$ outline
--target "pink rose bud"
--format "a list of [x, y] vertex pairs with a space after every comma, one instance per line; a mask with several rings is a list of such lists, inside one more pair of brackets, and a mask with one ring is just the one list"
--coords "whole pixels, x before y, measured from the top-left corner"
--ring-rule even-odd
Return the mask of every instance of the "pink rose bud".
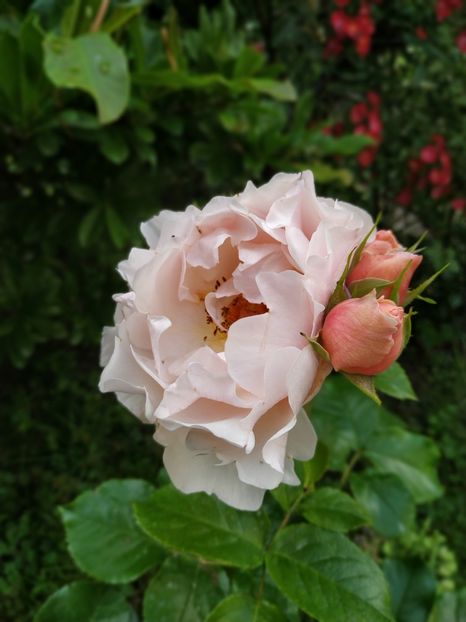
[[363, 297], [348, 299], [336, 305], [327, 315], [321, 333], [322, 344], [329, 354], [332, 365], [336, 371], [341, 371], [352, 374], [375, 375], [387, 369], [399, 356], [403, 347], [403, 325], [404, 313], [403, 308], [398, 306], [393, 302], [382, 297], [377, 300], [375, 290]]
[[[359, 262], [349, 274], [346, 281], [348, 285], [356, 281], [372, 278], [382, 279], [389, 281], [396, 281], [409, 262], [409, 266], [403, 276], [399, 290], [399, 302], [403, 303], [407, 295], [409, 285], [413, 275], [422, 260], [422, 256], [407, 251], [400, 245], [392, 232], [387, 230], [381, 230], [377, 232], [375, 240], [367, 245], [363, 251]], [[382, 295], [388, 298], [391, 294], [393, 287], [389, 286], [382, 291]]]

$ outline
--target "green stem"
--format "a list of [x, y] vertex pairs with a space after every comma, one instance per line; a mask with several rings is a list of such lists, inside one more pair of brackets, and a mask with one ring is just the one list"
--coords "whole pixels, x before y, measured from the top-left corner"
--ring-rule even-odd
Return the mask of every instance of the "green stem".
[[[286, 513], [283, 519], [277, 529], [273, 535], [270, 539], [265, 548], [266, 552], [269, 549], [275, 539], [282, 529], [286, 527], [290, 519], [304, 498], [314, 490], [314, 486], [308, 486], [310, 487], [305, 487], [292, 504]], [[263, 592], [264, 588], [265, 576], [265, 564], [263, 564], [262, 569], [262, 574], [259, 586], [257, 591], [256, 598], [257, 602], [261, 599]]]
[[339, 484], [339, 488], [342, 490], [345, 486], [354, 468], [361, 457], [363, 453], [358, 449], [353, 455], [343, 471]]
[[70, 18], [69, 18], [67, 31], [63, 34], [67, 37], [71, 37], [75, 34], [75, 30], [81, 6], [81, 0], [74, 0], [74, 1], [70, 10]]

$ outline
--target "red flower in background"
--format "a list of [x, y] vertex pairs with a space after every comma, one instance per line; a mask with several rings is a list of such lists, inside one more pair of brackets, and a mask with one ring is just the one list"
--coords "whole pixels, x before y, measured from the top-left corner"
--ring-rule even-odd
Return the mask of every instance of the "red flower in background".
[[466, 198], [457, 198], [453, 199], [451, 204], [453, 209], [457, 211], [461, 212], [466, 210]]
[[365, 168], [371, 166], [376, 156], [383, 132], [383, 125], [380, 114], [381, 99], [379, 94], [373, 91], [369, 91], [366, 96], [366, 101], [355, 103], [350, 111], [350, 120], [354, 127], [353, 130], [355, 134], [370, 136], [374, 140], [375, 144], [364, 149], [358, 154], [357, 158], [360, 165]]
[[464, 30], [457, 36], [456, 41], [456, 43], [458, 48], [462, 53], [466, 54], [466, 30]]
[[330, 18], [330, 22], [335, 34], [327, 43], [324, 53], [326, 57], [339, 55], [343, 49], [343, 43], [345, 39], [353, 39], [355, 50], [359, 56], [364, 57], [368, 55], [370, 51], [372, 43], [372, 38], [375, 31], [375, 24], [371, 12], [371, 5], [369, 0], [364, 0], [360, 3], [357, 15], [349, 15], [344, 9], [349, 4], [349, 0], [334, 0], [335, 4], [338, 8], [331, 13]]
[[436, 7], [436, 13], [437, 21], [441, 22], [448, 18], [450, 15], [461, 8], [463, 4], [463, 0], [437, 0]]
[[412, 201], [412, 189], [421, 190], [426, 190], [430, 185], [430, 194], [432, 198], [437, 199], [442, 197], [448, 194], [451, 188], [452, 174], [452, 162], [451, 155], [447, 148], [444, 136], [440, 134], [434, 134], [430, 143], [422, 147], [417, 158], [411, 158], [408, 163], [409, 173], [406, 186], [400, 191], [396, 198], [397, 203], [403, 206], [409, 205]]

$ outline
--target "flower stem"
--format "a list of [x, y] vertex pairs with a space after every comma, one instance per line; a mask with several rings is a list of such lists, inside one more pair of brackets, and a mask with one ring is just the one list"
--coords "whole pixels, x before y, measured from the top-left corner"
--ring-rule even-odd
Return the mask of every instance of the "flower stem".
[[97, 32], [99, 31], [108, 9], [110, 4], [110, 0], [102, 0], [98, 10], [95, 18], [90, 28], [90, 32]]
[[352, 456], [349, 462], [346, 466], [343, 472], [340, 480], [339, 485], [340, 491], [344, 488], [354, 468], [361, 457], [363, 453], [359, 450], [356, 450]]

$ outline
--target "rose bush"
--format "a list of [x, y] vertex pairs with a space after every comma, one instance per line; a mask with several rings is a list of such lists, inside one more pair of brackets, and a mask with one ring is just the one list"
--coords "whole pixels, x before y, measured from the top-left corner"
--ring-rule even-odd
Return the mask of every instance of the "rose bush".
[[119, 400], [142, 421], [156, 425], [155, 439], [164, 446], [164, 464], [174, 484], [184, 492], [204, 491], [212, 493], [234, 507], [251, 510], [260, 507], [265, 490], [277, 487], [282, 482], [298, 485], [292, 459], [311, 459], [316, 445], [316, 433], [301, 407], [315, 395], [331, 366], [315, 354], [306, 338], [319, 336], [325, 309], [351, 253], [373, 226], [369, 214], [350, 204], [316, 196], [312, 172], [299, 174], [279, 174], [260, 188], [249, 182], [243, 192], [232, 197], [215, 197], [201, 210], [191, 205], [182, 213], [164, 211], [141, 226], [150, 249], [134, 249], [118, 269], [131, 290], [116, 296], [115, 327], [103, 330], [101, 391], [116, 393]]

